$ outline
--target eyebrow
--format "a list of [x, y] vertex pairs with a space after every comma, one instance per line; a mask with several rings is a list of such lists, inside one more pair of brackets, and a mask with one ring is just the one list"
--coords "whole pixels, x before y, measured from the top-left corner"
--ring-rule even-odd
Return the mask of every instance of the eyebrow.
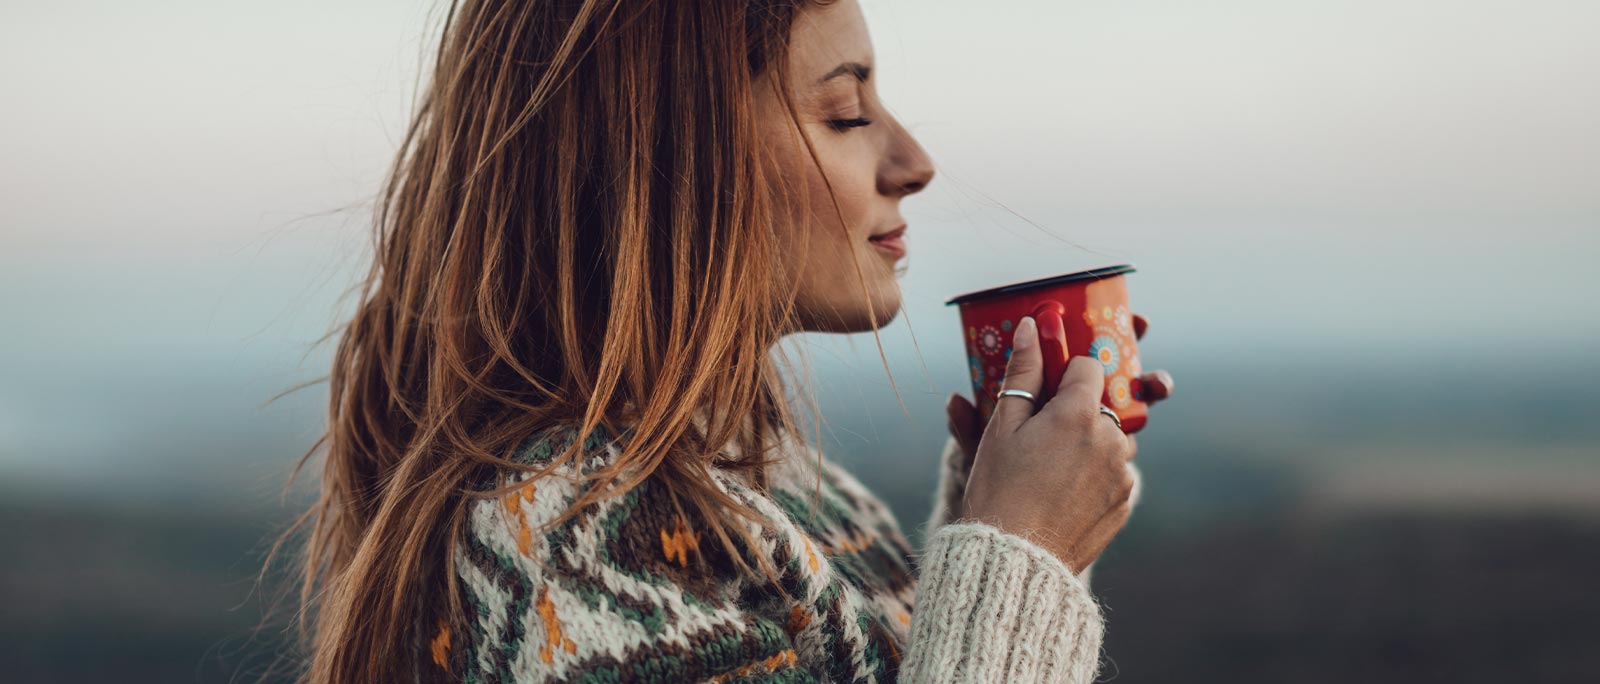
[[871, 67], [855, 62], [845, 62], [836, 67], [817, 81], [818, 85], [836, 77], [848, 74], [854, 75], [858, 81], [865, 82], [870, 77]]

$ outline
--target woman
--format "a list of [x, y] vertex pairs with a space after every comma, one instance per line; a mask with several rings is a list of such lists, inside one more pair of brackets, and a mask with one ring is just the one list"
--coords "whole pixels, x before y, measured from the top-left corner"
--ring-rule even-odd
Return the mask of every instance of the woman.
[[[300, 520], [311, 523], [301, 598], [314, 620], [305, 682], [772, 681], [1091, 681], [1097, 668], [1102, 616], [1087, 587], [1087, 568], [1125, 522], [1135, 497], [1134, 442], [1096, 411], [1105, 378], [1089, 358], [1073, 358], [1057, 397], [1043, 406], [1009, 396], [980, 435], [970, 402], [953, 396], [943, 478], [925, 552], [916, 555], [881, 501], [800, 439], [776, 356], [780, 338], [799, 331], [875, 331], [895, 316], [902, 300], [893, 265], [906, 254], [899, 202], [932, 181], [930, 159], [876, 98], [869, 38], [857, 3], [769, 0], [508, 2], [467, 0], [452, 6], [433, 74], [379, 207], [375, 265], [336, 353], [322, 500]], [[1019, 325], [1005, 385], [1037, 393], [1043, 378], [1033, 322]], [[1147, 379], [1157, 400], [1171, 389], [1163, 373]]]

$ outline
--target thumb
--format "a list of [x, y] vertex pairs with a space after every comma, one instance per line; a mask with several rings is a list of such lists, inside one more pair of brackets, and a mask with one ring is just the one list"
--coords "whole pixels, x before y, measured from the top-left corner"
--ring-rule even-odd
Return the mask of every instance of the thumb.
[[[1037, 396], [1041, 389], [1043, 381], [1042, 358], [1039, 347], [1037, 325], [1033, 317], [1023, 317], [1014, 330], [1012, 341], [1012, 350], [1001, 386], [1002, 390], [1009, 389], [1024, 390]], [[1008, 433], [1017, 430], [1036, 410], [1036, 403], [1023, 397], [999, 396], [990, 420], [990, 429], [998, 429]]]

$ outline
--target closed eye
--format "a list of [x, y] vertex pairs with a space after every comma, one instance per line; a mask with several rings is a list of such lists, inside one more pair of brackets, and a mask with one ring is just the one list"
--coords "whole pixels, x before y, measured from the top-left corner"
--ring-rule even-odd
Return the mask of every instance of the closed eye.
[[842, 131], [847, 129], [870, 125], [872, 120], [862, 117], [847, 119], [835, 119], [829, 121], [829, 125], [835, 129]]

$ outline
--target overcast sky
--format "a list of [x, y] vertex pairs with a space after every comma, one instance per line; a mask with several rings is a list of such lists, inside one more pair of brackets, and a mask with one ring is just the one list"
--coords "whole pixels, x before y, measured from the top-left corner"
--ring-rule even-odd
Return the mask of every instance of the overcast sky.
[[[1001, 282], [1128, 260], [1141, 269], [1129, 280], [1135, 307], [1155, 321], [1143, 355], [1151, 368], [1174, 359], [1268, 356], [1314, 363], [1335, 352], [1350, 359], [1425, 364], [1442, 355], [1474, 358], [1509, 350], [1557, 365], [1600, 338], [1595, 261], [1600, 242], [1600, 4], [1589, 0], [1282, 0], [1031, 2], [866, 1], [883, 97], [935, 157], [940, 176], [904, 208], [911, 225], [906, 317], [886, 338], [895, 367], [916, 370], [903, 323], [910, 321], [932, 374], [958, 385], [963, 371], [954, 312], [941, 304], [953, 294]], [[337, 319], [333, 300], [355, 275], [367, 237], [362, 204], [373, 193], [404, 124], [418, 59], [428, 44], [430, 4], [397, 1], [114, 2], [98, 1], [0, 5], [0, 320], [0, 451], [15, 450], [23, 426], [38, 426], [44, 368], [78, 371], [51, 385], [66, 403], [96, 378], [139, 376], [129, 393], [148, 391], [154, 375], [196, 368], [244, 374], [255, 399], [325, 371], [324, 355], [300, 356]], [[818, 357], [824, 373], [878, 362], [857, 339], [856, 351]]]
[[[911, 317], [938, 331], [945, 296], [992, 282], [1124, 260], [1140, 265], [1134, 296], [1167, 335], [1214, 347], [1242, 325], [1273, 345], [1351, 333], [1355, 315], [1389, 326], [1427, 317], [1431, 335], [1528, 333], [1562, 308], [1587, 303], [1598, 281], [1582, 267], [1596, 254], [1600, 177], [1600, 4], [1580, 1], [1283, 0], [957, 3], [938, 0], [867, 0], [885, 99], [934, 154], [942, 175], [927, 193], [911, 201]], [[0, 228], [8, 291], [28, 290], [29, 303], [7, 297], [8, 312], [31, 318], [41, 341], [70, 330], [53, 306], [169, 298], [142, 336], [195, 335], [196, 308], [245, 309], [215, 340], [222, 344], [268, 304], [300, 293], [317, 260], [362, 246], [359, 212], [326, 218], [313, 214], [364, 200], [372, 191], [401, 127], [431, 5], [423, 2], [12, 2], [0, 11], [0, 66], [8, 101], [0, 111]], [[1213, 308], [1251, 306], [1277, 319], [1215, 326]], [[1600, 326], [1587, 314], [1562, 332], [1593, 334]], [[306, 305], [325, 307], [332, 291], [312, 291]], [[1480, 330], [1486, 307], [1506, 329]]]

